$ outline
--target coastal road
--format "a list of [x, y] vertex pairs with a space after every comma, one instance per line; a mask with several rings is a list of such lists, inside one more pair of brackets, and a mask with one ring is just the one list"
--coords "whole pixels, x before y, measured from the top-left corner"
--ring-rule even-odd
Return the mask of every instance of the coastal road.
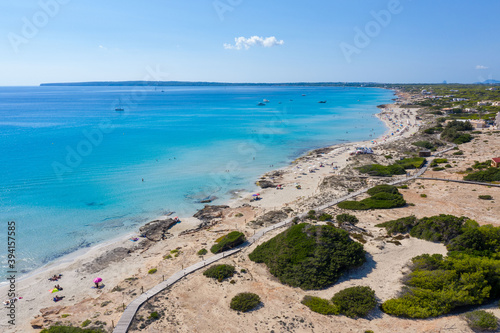
[[[213, 256], [175, 273], [166, 280], [140, 295], [127, 306], [119, 321], [113, 331], [113, 333], [126, 333], [136, 314], [140, 307], [151, 298], [168, 288], [186, 276], [199, 270], [228, 256], [230, 256], [253, 244], [267, 233], [276, 229], [291, 225], [296, 217], [302, 218], [306, 216], [306, 212], [287, 219], [281, 222], [260, 230], [243, 244], [238, 247]], [[428, 161], [424, 165], [417, 173], [409, 177], [390, 182], [389, 185], [397, 185], [420, 177], [427, 169], [433, 159], [453, 149], [457, 146], [453, 146], [438, 152]], [[369, 188], [365, 188], [315, 208], [315, 210], [320, 211], [339, 203], [353, 198], [368, 191]]]

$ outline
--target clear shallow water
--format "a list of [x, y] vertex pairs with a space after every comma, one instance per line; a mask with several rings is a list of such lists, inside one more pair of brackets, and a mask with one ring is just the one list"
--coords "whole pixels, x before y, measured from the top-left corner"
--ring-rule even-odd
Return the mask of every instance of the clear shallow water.
[[[176, 215], [187, 216], [204, 206], [198, 201], [212, 195], [219, 198], [213, 204], [219, 204], [229, 199], [231, 189], [255, 189], [254, 182], [262, 173], [285, 165], [307, 150], [345, 141], [357, 141], [379, 136], [387, 129], [373, 114], [377, 113], [376, 105], [389, 103], [394, 94], [387, 90], [367, 88], [297, 87], [163, 87], [156, 91], [150, 87], [0, 87], [0, 220], [4, 230], [0, 230], [0, 242], [5, 245], [8, 221], [16, 221], [18, 270], [27, 272], [63, 255], [133, 230], [143, 223], [168, 211], [175, 211]], [[125, 112], [113, 110], [121, 98]], [[256, 106], [264, 99], [271, 100], [266, 106]], [[0, 251], [3, 266], [6, 253]], [[319, 100], [327, 100], [327, 104], [319, 104]]]

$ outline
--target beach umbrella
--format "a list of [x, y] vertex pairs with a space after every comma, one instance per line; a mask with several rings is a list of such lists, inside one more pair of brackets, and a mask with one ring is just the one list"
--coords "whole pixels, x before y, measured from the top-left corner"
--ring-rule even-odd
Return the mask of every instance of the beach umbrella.
[[255, 197], [261, 195], [259, 194], [261, 193], [257, 193], [252, 195]]
[[93, 280], [94, 283], [98, 283], [102, 282], [102, 278], [98, 277]]

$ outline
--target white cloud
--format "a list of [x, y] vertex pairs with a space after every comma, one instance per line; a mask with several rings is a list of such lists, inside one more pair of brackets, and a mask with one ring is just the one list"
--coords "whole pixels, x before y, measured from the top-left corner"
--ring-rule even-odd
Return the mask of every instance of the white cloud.
[[102, 45], [99, 45], [99, 48], [102, 49], [107, 50], [107, 48]]
[[274, 36], [263, 38], [265, 37], [253, 36], [249, 38], [240, 37], [235, 38], [235, 45], [225, 43], [224, 46], [225, 49], [230, 49], [239, 50], [244, 49], [248, 50], [250, 47], [255, 46], [270, 47], [283, 45], [285, 41], [279, 40]]
[[475, 68], [479, 70], [484, 69], [488, 69], [488, 67], [481, 65], [477, 65]]

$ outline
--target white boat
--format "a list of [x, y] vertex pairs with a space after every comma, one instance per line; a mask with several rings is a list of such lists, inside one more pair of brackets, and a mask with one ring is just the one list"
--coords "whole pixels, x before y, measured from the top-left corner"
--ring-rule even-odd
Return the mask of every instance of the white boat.
[[266, 99], [263, 99], [264, 104], [265, 103], [269, 103], [270, 101]]

